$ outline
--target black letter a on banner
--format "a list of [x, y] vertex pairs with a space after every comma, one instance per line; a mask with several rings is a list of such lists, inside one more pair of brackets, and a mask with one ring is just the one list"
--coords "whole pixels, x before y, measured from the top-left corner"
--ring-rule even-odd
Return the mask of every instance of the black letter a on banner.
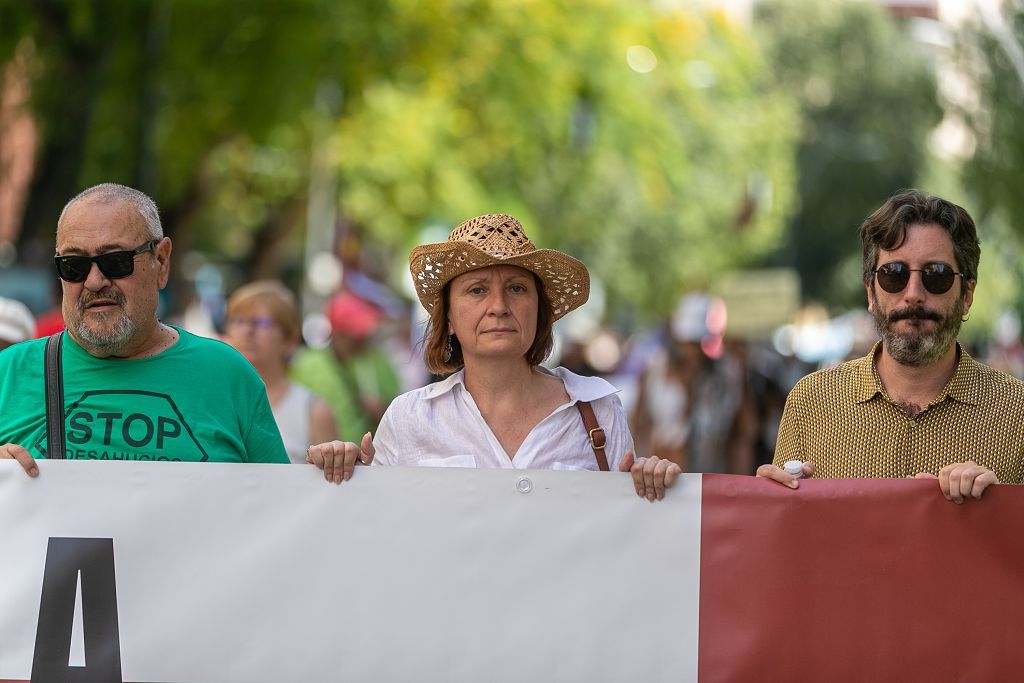
[[[32, 683], [118, 683], [122, 681], [114, 567], [113, 540], [108, 538], [50, 538], [47, 550], [31, 677]], [[81, 576], [81, 598], [85, 656], [85, 666], [68, 666], [79, 572]]]

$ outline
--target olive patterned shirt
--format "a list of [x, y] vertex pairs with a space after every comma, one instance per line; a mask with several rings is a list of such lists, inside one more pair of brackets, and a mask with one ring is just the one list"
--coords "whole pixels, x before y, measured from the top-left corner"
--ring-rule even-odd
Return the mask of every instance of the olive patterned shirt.
[[779, 431], [773, 464], [780, 467], [787, 459], [814, 462], [816, 478], [864, 477], [879, 478], [907, 477], [923, 471], [935, 474], [945, 465], [971, 460], [994, 471], [1001, 483], [1021, 483], [1024, 478], [1024, 382], [973, 360], [958, 344], [959, 364], [943, 391], [917, 415], [910, 416], [887, 396], [873, 361], [881, 347], [879, 341], [867, 356], [802, 377], [788, 396]]

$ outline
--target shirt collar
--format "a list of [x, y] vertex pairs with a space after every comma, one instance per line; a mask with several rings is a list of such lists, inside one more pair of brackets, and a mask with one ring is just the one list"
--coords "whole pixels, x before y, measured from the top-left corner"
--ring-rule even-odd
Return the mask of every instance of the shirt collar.
[[856, 365], [855, 374], [855, 386], [854, 397], [858, 404], [872, 399], [877, 395], [884, 395], [883, 386], [877, 372], [874, 360], [881, 347], [882, 343], [879, 339], [867, 355], [855, 361]]
[[427, 386], [424, 391], [423, 399], [433, 399], [453, 391], [456, 386], [464, 386], [464, 369], [460, 369], [445, 379]]
[[[959, 361], [956, 369], [945, 387], [932, 403], [939, 403], [948, 397], [965, 404], [976, 405], [981, 398], [981, 375], [976, 361], [956, 342]], [[856, 365], [855, 380], [855, 400], [859, 403], [869, 401], [877, 395], [885, 395], [884, 389], [876, 368], [875, 359], [881, 350], [882, 341], [878, 340], [868, 355], [855, 361]]]
[[562, 367], [557, 367], [551, 370], [538, 366], [539, 371], [561, 378], [572, 403], [580, 401], [592, 402], [616, 393], [618, 389], [601, 377], [591, 377], [578, 375]]
[[982, 393], [982, 376], [979, 365], [957, 342], [959, 361], [957, 368], [946, 387], [941, 398], [948, 396], [964, 404], [976, 405], [980, 402]]
[[[582, 401], [590, 402], [617, 393], [618, 389], [602, 378], [581, 376], [561, 367], [550, 370], [538, 365], [537, 370], [546, 374], [558, 377], [562, 380], [571, 403]], [[423, 398], [428, 399], [436, 398], [451, 392], [459, 385], [465, 390], [464, 369], [460, 370], [443, 380], [430, 385], [424, 391]]]

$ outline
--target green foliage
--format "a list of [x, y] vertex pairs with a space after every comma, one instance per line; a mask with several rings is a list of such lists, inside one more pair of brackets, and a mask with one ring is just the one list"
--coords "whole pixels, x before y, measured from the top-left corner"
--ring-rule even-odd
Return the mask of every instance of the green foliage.
[[[1024, 236], [1024, 194], [1020, 189], [1024, 181], [1024, 121], [1020, 115], [1024, 105], [1024, 75], [1015, 69], [1007, 52], [1008, 45], [1003, 45], [983, 26], [970, 26], [961, 37], [960, 66], [969, 74], [976, 85], [978, 97], [977, 106], [961, 113], [969, 123], [976, 141], [975, 154], [965, 167], [964, 181], [980, 203], [980, 219], [997, 212], [1020, 234]], [[1024, 6], [1019, 2], [1008, 2], [1004, 7], [1006, 39], [1020, 50], [1024, 40]]]
[[792, 220], [788, 250], [785, 258], [800, 271], [805, 296], [840, 307], [861, 304], [864, 292], [859, 280], [839, 280], [852, 269], [837, 267], [845, 260], [860, 260], [860, 248], [857, 230], [862, 219], [898, 190], [915, 185], [926, 163], [928, 134], [941, 118], [931, 65], [919, 46], [875, 2], [822, 2], [810, 0], [772, 0], [758, 6], [756, 29], [779, 87], [798, 98], [802, 114], [799, 149], [799, 207]]
[[[720, 16], [660, 10], [626, 0], [268, 0], [252, 4], [222, 0], [73, 0], [32, 3], [0, 0], [0, 18], [34, 43], [38, 58], [34, 107], [44, 126], [44, 148], [25, 230], [52, 240], [52, 220], [65, 198], [93, 182], [112, 180], [133, 184], [155, 195], [180, 250], [196, 248], [254, 269], [272, 248], [293, 254], [277, 264], [298, 261], [313, 156], [323, 154], [337, 171], [340, 212], [401, 262], [428, 224], [449, 226], [480, 213], [506, 211], [519, 216], [538, 245], [563, 248], [579, 256], [607, 283], [612, 302], [651, 314], [667, 312], [682, 289], [705, 285], [719, 272], [748, 264], [777, 248], [793, 203], [796, 115], [789, 98], [775, 89], [749, 35]], [[658, 65], [645, 74], [626, 63], [631, 47], [634, 61], [654, 55]], [[3, 33], [0, 55], [10, 55], [18, 41]]]
[[966, 100], [955, 111], [968, 125], [975, 143], [974, 154], [963, 167], [962, 182], [971, 193], [976, 209], [972, 213], [978, 223], [983, 246], [976, 305], [972, 310], [972, 318], [989, 327], [1004, 309], [1024, 310], [1024, 289], [1020, 285], [1024, 272], [1024, 265], [1019, 256], [1024, 233], [1024, 198], [1020, 190], [1024, 157], [1024, 125], [1019, 114], [1024, 104], [1024, 76], [1013, 64], [1010, 52], [1019, 52], [1024, 41], [1024, 6], [1019, 1], [1005, 3], [1002, 8], [1002, 34], [999, 39], [992, 33], [993, 24], [967, 24], [957, 39], [957, 65], [973, 84], [976, 101]]
[[[420, 227], [436, 219], [448, 226], [480, 213], [504, 211], [518, 215], [537, 244], [566, 249], [581, 257], [608, 285], [613, 300], [652, 312], [666, 312], [684, 288], [705, 285], [716, 272], [743, 264], [774, 247], [789, 208], [792, 171], [792, 112], [785, 99], [766, 91], [763, 69], [744, 36], [722, 21], [684, 13], [660, 15], [623, 2], [524, 1], [411, 3], [401, 15], [412, 33], [423, 35], [432, 49], [405, 62], [402, 70], [369, 83], [364, 96], [339, 123], [336, 151], [344, 179], [342, 197], [345, 211], [403, 254], [419, 237]], [[658, 58], [657, 67], [648, 73], [635, 72], [626, 62], [628, 48], [643, 44]]]

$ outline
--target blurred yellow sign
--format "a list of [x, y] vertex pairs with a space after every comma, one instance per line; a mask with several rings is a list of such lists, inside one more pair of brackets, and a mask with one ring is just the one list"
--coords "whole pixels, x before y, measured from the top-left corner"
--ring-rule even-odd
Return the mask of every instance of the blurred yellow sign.
[[800, 281], [796, 270], [787, 268], [736, 271], [717, 279], [712, 288], [713, 293], [722, 298], [726, 304], [728, 317], [726, 335], [734, 338], [762, 338], [770, 336], [774, 329], [788, 322], [800, 305]]

